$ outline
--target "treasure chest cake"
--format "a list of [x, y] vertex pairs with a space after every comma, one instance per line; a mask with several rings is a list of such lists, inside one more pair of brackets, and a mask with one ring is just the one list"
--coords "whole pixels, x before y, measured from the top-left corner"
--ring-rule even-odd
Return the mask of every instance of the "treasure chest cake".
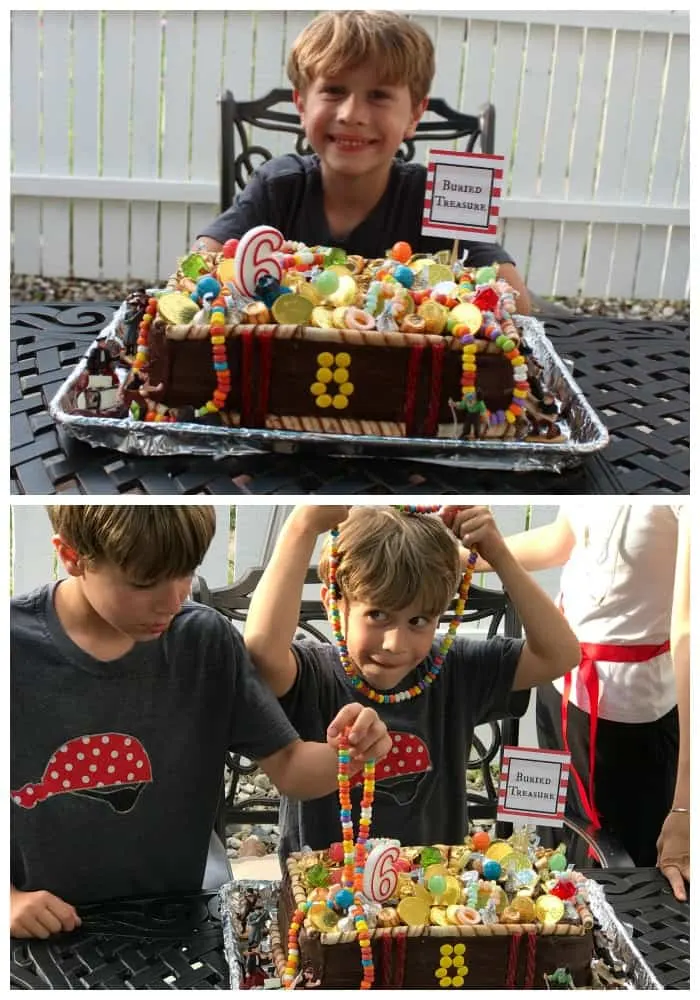
[[273, 934], [273, 947], [280, 977], [287, 986], [304, 977], [326, 988], [387, 988], [553, 988], [590, 986], [594, 949], [593, 918], [587, 904], [587, 880], [569, 867], [563, 852], [535, 848], [527, 831], [519, 830], [509, 841], [491, 840], [488, 833], [480, 830], [457, 846], [403, 847], [392, 841], [368, 842], [362, 870], [362, 887], [353, 891], [343, 884], [344, 844], [332, 845], [328, 851], [293, 854], [287, 861]]
[[[446, 255], [416, 255], [406, 243], [395, 244], [381, 260], [366, 260], [329, 247], [309, 247], [285, 239], [278, 231], [262, 226], [225, 245], [221, 253], [193, 253], [183, 259], [165, 288], [133, 294], [119, 312], [115, 331], [122, 346], [118, 362], [121, 386], [116, 402], [110, 384], [105, 407], [88, 394], [92, 411], [156, 422], [187, 422], [301, 432], [404, 437], [555, 441], [563, 440], [559, 403], [543, 384], [541, 368], [528, 345], [513, 289], [498, 274], [498, 265], [475, 269]], [[92, 376], [104, 382], [110, 375], [102, 367]]]

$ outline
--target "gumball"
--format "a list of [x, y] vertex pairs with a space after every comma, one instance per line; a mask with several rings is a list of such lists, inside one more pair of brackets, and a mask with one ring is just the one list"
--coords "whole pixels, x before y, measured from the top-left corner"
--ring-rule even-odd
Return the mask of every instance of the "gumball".
[[488, 881], [495, 881], [502, 875], [502, 869], [500, 863], [490, 859], [484, 862], [482, 870], [484, 879]]
[[485, 830], [479, 830], [472, 835], [471, 839], [474, 850], [480, 852], [485, 852], [490, 844], [490, 836]]
[[413, 254], [413, 250], [409, 243], [402, 241], [397, 241], [391, 249], [389, 256], [393, 259], [405, 264], [410, 259]]
[[222, 250], [223, 256], [226, 258], [231, 258], [235, 257], [236, 251], [238, 247], [239, 243], [239, 239], [230, 239], [224, 243]]
[[394, 868], [397, 872], [402, 873], [410, 873], [412, 868], [410, 861], [408, 859], [399, 857], [394, 863]]
[[348, 909], [351, 905], [353, 901], [353, 893], [348, 889], [344, 887], [335, 897], [335, 904], [342, 909]]
[[406, 288], [411, 288], [415, 279], [415, 274], [411, 269], [403, 264], [399, 264], [393, 271], [393, 278]]
[[438, 875], [432, 875], [427, 882], [427, 887], [430, 892], [436, 895], [442, 895], [446, 889], [446, 880], [444, 876]]
[[338, 290], [339, 282], [339, 278], [337, 273], [333, 271], [327, 270], [321, 272], [317, 277], [313, 279], [312, 284], [321, 295], [325, 296], [329, 296]]
[[210, 275], [206, 275], [198, 280], [196, 287], [196, 295], [201, 298], [207, 294], [211, 294], [214, 298], [219, 294], [221, 287], [219, 283]]
[[567, 860], [565, 855], [560, 852], [554, 852], [548, 860], [549, 870], [562, 872], [567, 868]]

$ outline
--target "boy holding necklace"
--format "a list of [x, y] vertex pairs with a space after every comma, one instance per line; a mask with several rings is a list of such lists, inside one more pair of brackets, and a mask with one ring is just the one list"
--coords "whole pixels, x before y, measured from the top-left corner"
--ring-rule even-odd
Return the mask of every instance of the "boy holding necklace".
[[[417, 23], [390, 11], [348, 11], [319, 14], [301, 33], [291, 51], [286, 69], [293, 86], [293, 98], [314, 155], [304, 156], [293, 154], [276, 157], [259, 168], [231, 207], [204, 229], [192, 249], [217, 250], [229, 239], [237, 239], [254, 226], [265, 224], [277, 228], [286, 238], [314, 245], [331, 245], [370, 259], [382, 257], [396, 242], [407, 241], [415, 252], [432, 254], [451, 247], [452, 243], [420, 235], [427, 169], [421, 164], [394, 158], [404, 140], [412, 138], [426, 107], [435, 69], [435, 51], [428, 35]], [[499, 244], [462, 241], [461, 252], [468, 251], [468, 265], [477, 267], [499, 263], [499, 274], [516, 290], [518, 313], [530, 313], [529, 293], [509, 254]]]
[[[509, 694], [551, 681], [578, 663], [578, 641], [554, 604], [510, 554], [488, 508], [443, 509], [442, 518], [381, 507], [302, 506], [296, 507], [287, 521], [253, 597], [245, 629], [245, 642], [253, 661], [304, 739], [313, 739], [323, 733], [341, 706], [353, 702], [375, 706], [393, 738], [392, 753], [377, 766], [372, 828], [377, 836], [398, 838], [405, 844], [461, 843], [467, 830], [465, 770], [475, 725], [507, 715]], [[456, 539], [474, 548], [497, 571], [523, 623], [526, 639], [497, 637], [486, 640], [456, 638], [448, 652], [435, 638], [437, 623], [454, 596], [471, 555]], [[341, 839], [337, 795], [328, 795], [309, 804], [282, 798], [280, 850], [283, 856], [306, 845], [319, 850]], [[335, 554], [326, 547], [319, 564], [322, 600], [348, 651], [344, 658], [334, 646], [294, 640], [306, 572], [319, 534], [333, 529], [339, 525]], [[337, 616], [330, 600], [333, 587], [337, 590]], [[352, 803], [357, 808], [357, 788]]]

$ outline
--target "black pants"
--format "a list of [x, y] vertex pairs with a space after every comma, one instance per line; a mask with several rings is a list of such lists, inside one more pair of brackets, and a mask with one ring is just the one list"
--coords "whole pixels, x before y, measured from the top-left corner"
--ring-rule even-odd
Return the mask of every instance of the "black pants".
[[[616, 836], [638, 867], [655, 867], [657, 858], [656, 840], [671, 806], [675, 787], [679, 741], [678, 712], [676, 707], [656, 722], [633, 724], [598, 719], [596, 740], [594, 800], [602, 827]], [[563, 749], [561, 721], [561, 695], [551, 683], [537, 689], [536, 716], [539, 747], [551, 749]], [[587, 792], [589, 777], [589, 714], [568, 703], [567, 731], [572, 760]], [[585, 813], [572, 775], [568, 788], [567, 811], [584, 819]]]

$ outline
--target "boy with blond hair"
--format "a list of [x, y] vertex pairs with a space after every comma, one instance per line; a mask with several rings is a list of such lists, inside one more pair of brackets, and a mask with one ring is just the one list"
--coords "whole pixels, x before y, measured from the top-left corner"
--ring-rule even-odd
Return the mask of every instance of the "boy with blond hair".
[[[439, 517], [378, 507], [299, 506], [290, 514], [252, 600], [245, 628], [245, 640], [253, 662], [304, 739], [318, 738], [339, 708], [351, 704], [374, 705], [390, 731], [393, 751], [377, 769], [372, 828], [377, 836], [397, 838], [405, 844], [461, 843], [468, 829], [465, 771], [475, 725], [524, 710], [509, 704], [509, 695], [549, 681], [577, 664], [579, 652], [575, 636], [551, 600], [512, 557], [487, 507], [445, 508]], [[453, 598], [469, 555], [456, 539], [476, 549], [498, 573], [524, 625], [525, 639], [495, 637], [487, 640], [457, 637], [437, 671], [435, 631], [439, 620]], [[305, 576], [319, 534], [338, 526], [336, 583], [339, 592], [338, 613], [349, 656], [346, 666], [333, 645], [294, 640]], [[283, 856], [306, 845], [318, 850], [342, 839], [336, 796], [327, 796], [308, 803], [284, 799], [280, 819], [280, 850]], [[331, 578], [328, 548], [319, 562], [322, 601], [332, 618], [329, 590]], [[355, 787], [354, 808], [358, 807], [359, 789]]]
[[[431, 39], [419, 24], [391, 11], [353, 10], [321, 13], [306, 26], [292, 47], [287, 65], [294, 101], [314, 155], [289, 154], [272, 159], [258, 170], [231, 207], [204, 229], [195, 243], [195, 249], [219, 250], [226, 240], [239, 238], [256, 225], [266, 224], [276, 228], [287, 238], [311, 245], [332, 245], [367, 258], [380, 258], [398, 241], [407, 241], [416, 253], [435, 253], [452, 245], [421, 234], [427, 168], [420, 164], [395, 158], [403, 140], [411, 139], [426, 108], [435, 69], [435, 55]], [[517, 291], [519, 313], [530, 313], [529, 294], [511, 256], [499, 244], [464, 241], [461, 245], [471, 267], [499, 263], [499, 274]]]
[[186, 600], [194, 572], [207, 551], [215, 530], [214, 508], [207, 506], [50, 506], [54, 545], [68, 578], [11, 600], [11, 935], [43, 938], [80, 926], [79, 903], [119, 897], [199, 890], [222, 787], [224, 755], [228, 748], [254, 758], [282, 791], [299, 798], [330, 793], [336, 788], [338, 734], [350, 726], [355, 770], [366, 757], [383, 757], [391, 746], [382, 722], [358, 705], [338, 713], [318, 742], [302, 743], [274, 698], [254, 673], [239, 634], [218, 612]]

